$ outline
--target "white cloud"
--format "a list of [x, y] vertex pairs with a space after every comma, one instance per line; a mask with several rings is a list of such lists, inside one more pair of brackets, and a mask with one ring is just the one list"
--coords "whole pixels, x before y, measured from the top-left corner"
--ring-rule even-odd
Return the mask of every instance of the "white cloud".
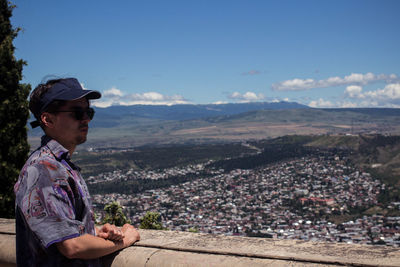
[[103, 92], [102, 96], [105, 97], [122, 97], [123, 95], [123, 93], [118, 89], [114, 87], [112, 87], [112, 88]]
[[146, 104], [153, 105], [157, 104], [161, 105], [165, 105], [182, 104], [187, 103], [189, 102], [183, 98], [185, 97], [178, 95], [173, 95], [171, 96], [163, 95], [157, 92], [148, 92], [144, 93], [138, 93], [127, 95], [124, 97], [124, 101], [121, 102], [127, 102], [127, 105], [133, 105], [130, 103], [139, 104]]
[[266, 97], [262, 94], [261, 93], [257, 94], [253, 92], [247, 92], [243, 94], [242, 94], [238, 92], [235, 92], [228, 96], [228, 98], [240, 101], [241, 102], [248, 102], [264, 100], [265, 98]]
[[294, 80], [289, 80], [282, 82], [278, 84], [273, 84], [272, 87], [275, 90], [282, 90], [280, 91], [289, 90], [305, 90], [311, 88], [313, 88], [315, 85], [315, 80], [311, 79], [301, 80], [303, 79], [292, 79]]
[[[331, 101], [325, 100], [321, 98], [318, 100], [314, 100], [309, 103], [309, 107], [324, 107], [331, 108], [329, 107], [348, 108], [373, 107], [400, 108], [400, 83], [392, 83], [387, 85], [382, 89], [378, 89], [376, 90], [363, 92], [363, 88], [360, 86], [347, 86], [344, 92], [344, 96], [345, 98], [340, 101], [333, 103]], [[350, 98], [351, 100], [345, 99]]]
[[350, 85], [352, 86], [347, 86], [345, 91], [345, 95], [351, 98], [356, 98], [363, 97], [361, 93], [362, 91], [362, 87], [360, 86], [354, 85]]
[[157, 92], [148, 92], [142, 93], [126, 94], [114, 87], [110, 89], [103, 92], [101, 99], [92, 102], [94, 106], [101, 107], [108, 107], [114, 105], [165, 105], [186, 104], [190, 103], [183, 96], [179, 95], [174, 95], [170, 96], [161, 94]]
[[108, 107], [113, 105], [113, 101], [109, 100], [104, 100], [100, 99], [102, 100], [91, 100], [91, 105], [94, 106], [104, 108]]
[[400, 100], [400, 83], [392, 83], [394, 84], [389, 84], [384, 87], [383, 89], [379, 89], [375, 91], [369, 91], [364, 93], [364, 96], [372, 99], [385, 100], [390, 102], [391, 101], [396, 101]]
[[369, 106], [369, 102], [368, 104], [364, 102], [364, 103], [355, 102], [347, 101], [339, 101], [334, 103], [328, 100], [325, 100], [321, 98], [320, 99], [311, 101], [309, 104], [310, 107], [317, 108], [352, 108], [363, 107], [367, 107]]
[[252, 92], [246, 92], [243, 96], [244, 99], [252, 101], [250, 100], [257, 100], [262, 99], [265, 97], [261, 94], [258, 95]]
[[215, 101], [217, 102], [213, 102], [212, 104], [219, 105], [224, 104], [228, 104], [228, 102], [224, 101]]
[[310, 107], [317, 108], [331, 108], [335, 106], [331, 101], [322, 99], [321, 97], [319, 100], [315, 100], [310, 102], [309, 105]]
[[337, 107], [344, 108], [351, 108], [364, 107], [368, 107], [366, 106], [361, 105], [363, 104], [348, 101], [345, 101], [337, 103]]
[[164, 97], [162, 94], [155, 92], [145, 92], [147, 93], [138, 94], [138, 93], [127, 95], [125, 98], [129, 99], [131, 101], [162, 101], [166, 99], [168, 97]]
[[285, 97], [286, 98], [270, 98], [268, 101], [272, 103], [286, 102], [290, 102], [291, 100], [289, 98]]
[[363, 92], [362, 87], [358, 86], [348, 86], [345, 91], [345, 96], [355, 99], [362, 100], [359, 104], [361, 106], [389, 107], [396, 107], [400, 105], [400, 83], [392, 83], [387, 85], [382, 89], [378, 89], [374, 91], [369, 91]]
[[242, 96], [239, 92], [236, 92], [232, 93], [229, 97], [229, 98], [234, 99], [241, 98]]
[[382, 74], [377, 75], [372, 73], [361, 74], [353, 73], [343, 78], [339, 77], [331, 77], [324, 80], [304, 79], [294, 79], [272, 84], [272, 89], [278, 91], [300, 91], [307, 90], [315, 88], [323, 88], [339, 86], [346, 85], [366, 85], [373, 82], [382, 81], [388, 83], [396, 81], [399, 79], [397, 75], [393, 74], [388, 75]]

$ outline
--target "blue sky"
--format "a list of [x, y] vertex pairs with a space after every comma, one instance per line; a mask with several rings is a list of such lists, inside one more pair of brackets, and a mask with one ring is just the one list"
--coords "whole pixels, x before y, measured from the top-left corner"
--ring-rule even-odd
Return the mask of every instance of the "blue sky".
[[400, 1], [379, 0], [307, 1], [257, 1], [253, 0], [231, 1], [186, 0], [178, 1], [107, 1], [99, 0], [74, 1], [14, 0], [13, 25], [23, 29], [14, 42], [17, 58], [26, 60], [28, 64], [24, 69], [24, 82], [31, 83], [33, 88], [48, 75], [60, 77], [77, 77], [85, 88], [98, 90], [103, 93], [103, 98], [93, 104], [99, 106], [141, 104], [173, 104], [188, 103], [199, 104], [259, 101], [292, 101], [315, 107], [400, 107]]

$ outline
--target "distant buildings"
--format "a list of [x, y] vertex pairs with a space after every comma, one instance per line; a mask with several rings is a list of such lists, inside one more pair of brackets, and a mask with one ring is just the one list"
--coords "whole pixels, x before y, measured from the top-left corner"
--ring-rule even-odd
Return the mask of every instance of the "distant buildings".
[[[373, 180], [370, 174], [355, 169], [347, 164], [345, 159], [335, 155], [305, 157], [275, 164], [252, 170], [237, 169], [227, 173], [222, 170], [207, 169], [207, 163], [156, 171], [141, 172], [130, 170], [126, 172], [116, 171], [89, 178], [88, 183], [95, 183], [112, 180], [143, 179], [163, 179], [177, 175], [198, 174], [205, 171], [212, 175], [207, 178], [199, 177], [189, 182], [155, 190], [149, 190], [139, 194], [131, 195], [117, 194], [93, 195], [93, 201], [99, 207], [111, 201], [117, 200], [122, 204], [132, 221], [136, 224], [147, 211], [155, 211], [161, 214], [164, 226], [172, 230], [180, 230], [197, 229], [201, 232], [231, 235], [242, 235], [272, 237], [286, 239], [318, 240], [325, 241], [370, 244], [383, 244], [396, 247], [400, 245], [400, 217], [385, 217], [381, 215], [366, 216], [337, 225], [327, 219], [346, 214], [353, 210], [373, 206], [378, 203], [377, 197], [383, 187], [379, 181]], [[400, 208], [400, 203], [392, 203], [393, 207]]]

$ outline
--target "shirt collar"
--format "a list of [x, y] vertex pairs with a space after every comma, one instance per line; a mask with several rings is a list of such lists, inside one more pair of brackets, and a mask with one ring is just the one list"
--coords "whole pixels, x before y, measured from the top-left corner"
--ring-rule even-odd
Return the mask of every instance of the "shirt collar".
[[50, 137], [46, 135], [42, 136], [42, 142], [41, 146], [47, 146], [55, 157], [56, 157], [58, 161], [62, 162], [64, 160], [72, 169], [80, 171], [80, 168], [76, 165], [70, 161], [70, 155], [69, 151], [58, 142]]
[[43, 136], [42, 139], [42, 146], [47, 146], [51, 151], [58, 159], [65, 158], [70, 158], [69, 151], [65, 148], [58, 142], [50, 137], [46, 136]]

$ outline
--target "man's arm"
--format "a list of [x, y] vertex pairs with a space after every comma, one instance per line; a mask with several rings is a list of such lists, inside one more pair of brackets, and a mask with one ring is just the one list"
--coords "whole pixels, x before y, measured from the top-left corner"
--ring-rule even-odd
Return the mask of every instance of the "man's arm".
[[124, 237], [121, 241], [114, 241], [108, 240], [88, 234], [74, 238], [68, 239], [63, 241], [56, 244], [59, 251], [66, 257], [71, 259], [75, 258], [84, 259], [92, 259], [101, 257], [130, 246], [136, 241], [140, 240], [140, 236], [137, 230], [131, 225], [125, 224], [121, 229], [123, 233]]

